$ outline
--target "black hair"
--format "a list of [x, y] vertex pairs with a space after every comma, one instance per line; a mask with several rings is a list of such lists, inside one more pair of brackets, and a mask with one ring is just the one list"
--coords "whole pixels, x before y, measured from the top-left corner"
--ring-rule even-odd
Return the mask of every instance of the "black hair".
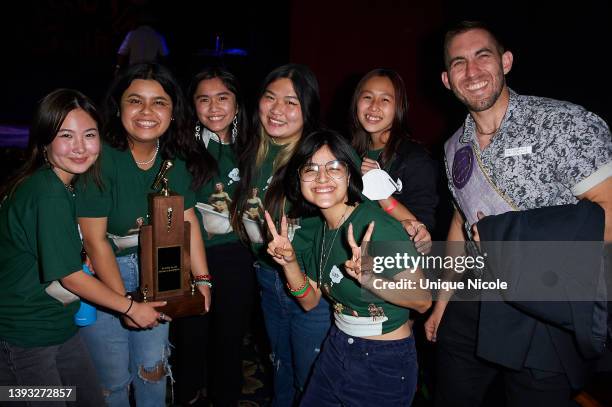
[[[46, 147], [53, 142], [64, 121], [70, 112], [76, 109], [83, 109], [95, 122], [99, 129], [103, 125], [97, 109], [92, 101], [86, 96], [77, 90], [60, 88], [50, 93], [40, 100], [31, 124], [25, 162], [15, 176], [10, 179], [0, 191], [0, 199], [13, 193], [18, 186], [38, 169], [44, 165], [51, 165], [46, 163]], [[97, 185], [101, 187], [99, 164], [99, 159], [88, 169], [84, 176], [93, 178]]]
[[[201, 124], [198, 119], [196, 110], [194, 106], [194, 98], [198, 85], [203, 81], [218, 78], [230, 92], [234, 95], [237, 109], [237, 136], [232, 148], [236, 154], [244, 149], [247, 142], [249, 123], [248, 115], [245, 106], [243, 94], [238, 80], [236, 76], [225, 68], [218, 66], [208, 67], [196, 74], [189, 85], [187, 94], [189, 98], [189, 109], [191, 118], [190, 123], [192, 130], [196, 125]], [[209, 181], [218, 171], [218, 164], [215, 158], [204, 148], [201, 157], [202, 161], [206, 162], [207, 170], [207, 176], [205, 182]]]
[[323, 146], [327, 146], [336, 159], [346, 163], [349, 171], [347, 204], [352, 206], [362, 201], [361, 194], [363, 186], [358, 158], [348, 141], [338, 133], [331, 130], [323, 129], [310, 133], [302, 138], [288, 164], [284, 182], [286, 195], [293, 205], [292, 208], [291, 217], [309, 216], [317, 212], [318, 208], [304, 199], [301, 192], [301, 185], [299, 177], [299, 170], [305, 164], [311, 161], [312, 156]]
[[482, 21], [468, 20], [461, 20], [463, 21], [455, 22], [446, 29], [443, 42], [444, 62], [445, 68], [448, 68], [449, 61], [448, 54], [448, 48], [450, 43], [456, 36], [472, 30], [480, 29], [486, 31], [492, 38], [497, 51], [501, 55], [505, 52], [505, 48], [500, 38], [488, 24]]
[[369, 148], [371, 140], [370, 136], [365, 130], [359, 121], [358, 108], [358, 104], [361, 91], [366, 82], [373, 77], [384, 77], [389, 79], [393, 87], [395, 95], [395, 101], [394, 118], [391, 127], [389, 137], [386, 143], [381, 156], [381, 166], [383, 167], [392, 160], [393, 156], [397, 153], [403, 140], [408, 138], [408, 126], [407, 122], [408, 100], [404, 83], [400, 75], [392, 69], [380, 68], [369, 72], [361, 79], [356, 88], [352, 98], [351, 107], [351, 118], [350, 122], [352, 137], [352, 144], [356, 151], [361, 157], [365, 156]]
[[[287, 64], [273, 70], [266, 76], [259, 91], [257, 101], [261, 99], [269, 85], [277, 80], [286, 78], [291, 81], [300, 104], [303, 121], [303, 127], [302, 136], [320, 128], [320, 103], [318, 82], [314, 74], [307, 66], [298, 64]], [[269, 137], [266, 133], [259, 118], [259, 112], [256, 108], [253, 114], [253, 130], [247, 142], [239, 156], [239, 162], [241, 179], [237, 187], [234, 201], [231, 208], [234, 230], [241, 230], [241, 219], [237, 214], [241, 213], [248, 198], [255, 179], [260, 166], [267, 156]], [[284, 181], [286, 170], [286, 165], [300, 140], [284, 147], [274, 163], [274, 177], [265, 195], [264, 206], [274, 217], [278, 217], [284, 209]]]
[[188, 124], [187, 113], [187, 105], [181, 88], [170, 70], [166, 67], [157, 63], [144, 63], [130, 66], [127, 70], [123, 72], [113, 81], [106, 97], [104, 105], [105, 111], [105, 127], [103, 133], [105, 140], [113, 147], [120, 150], [128, 149], [129, 142], [128, 135], [121, 121], [120, 114], [121, 98], [123, 94], [136, 79], [157, 81], [172, 100], [172, 119], [170, 125], [163, 136], [159, 138], [160, 144], [159, 151], [162, 159], [171, 159], [180, 158], [186, 162], [186, 166], [192, 176], [191, 188], [196, 189], [205, 182], [208, 171], [208, 165], [201, 158], [203, 146], [195, 140]]

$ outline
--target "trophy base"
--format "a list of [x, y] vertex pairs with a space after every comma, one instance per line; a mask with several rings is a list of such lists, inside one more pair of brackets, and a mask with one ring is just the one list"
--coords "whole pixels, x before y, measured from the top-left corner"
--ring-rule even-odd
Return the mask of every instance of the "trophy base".
[[[187, 294], [155, 299], [149, 297], [146, 301], [167, 301], [167, 305], [160, 307], [156, 307], [156, 310], [164, 313], [174, 319], [183, 317], [201, 315], [205, 313], [205, 309], [204, 298], [196, 288], [194, 295], [190, 293]], [[133, 298], [137, 301], [142, 302], [142, 294], [139, 292], [133, 294]]]

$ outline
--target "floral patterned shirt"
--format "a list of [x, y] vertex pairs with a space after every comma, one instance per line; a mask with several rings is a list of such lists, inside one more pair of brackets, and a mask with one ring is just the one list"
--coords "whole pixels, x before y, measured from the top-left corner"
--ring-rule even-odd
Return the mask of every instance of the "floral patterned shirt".
[[[566, 102], [540, 97], [519, 95], [511, 90], [508, 108], [499, 130], [485, 150], [480, 150], [476, 136], [474, 119], [468, 114], [464, 124], [458, 131], [463, 133], [459, 139], [460, 143], [471, 146], [476, 156], [497, 188], [521, 210], [557, 205], [577, 203], [576, 196], [584, 193], [612, 175], [612, 142], [609, 128], [601, 118], [580, 106]], [[451, 192], [455, 195], [451, 171], [447, 163], [446, 168]]]

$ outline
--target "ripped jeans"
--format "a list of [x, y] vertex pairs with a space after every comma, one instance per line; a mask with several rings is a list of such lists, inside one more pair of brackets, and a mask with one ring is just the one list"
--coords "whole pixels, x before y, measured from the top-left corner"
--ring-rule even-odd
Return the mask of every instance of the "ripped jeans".
[[[129, 384], [133, 386], [135, 402], [137, 406], [153, 407], [166, 405], [166, 379], [170, 374], [168, 359], [170, 352], [168, 339], [169, 323], [164, 323], [153, 329], [140, 330], [126, 329], [121, 322], [121, 317], [114, 313], [109, 313], [99, 309], [96, 323], [81, 329], [81, 335], [90, 353], [98, 374], [106, 402], [110, 407], [129, 406]], [[134, 254], [116, 258], [126, 291], [135, 291], [139, 283], [138, 256]]]
[[281, 275], [282, 271], [277, 270], [260, 263], [255, 263], [256, 274], [261, 290], [261, 302], [265, 324], [272, 351], [271, 357], [274, 367], [274, 391], [272, 407], [292, 407], [295, 398], [303, 391], [312, 370], [313, 365], [320, 351], [321, 346], [331, 326], [331, 316], [330, 305], [325, 299], [321, 298], [320, 303], [313, 309], [307, 312], [287, 293], [284, 280]]

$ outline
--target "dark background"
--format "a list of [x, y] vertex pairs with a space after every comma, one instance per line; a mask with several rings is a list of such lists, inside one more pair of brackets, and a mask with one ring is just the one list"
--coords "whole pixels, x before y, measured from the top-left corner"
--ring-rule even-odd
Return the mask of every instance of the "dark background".
[[[398, 70], [405, 80], [411, 104], [410, 118], [414, 137], [433, 147], [445, 139], [459, 123], [465, 112], [440, 83], [441, 59], [440, 32], [445, 23], [460, 18], [484, 19], [499, 31], [515, 57], [514, 67], [508, 78], [510, 84], [517, 92], [570, 100], [598, 113], [610, 124], [611, 112], [608, 101], [610, 70], [611, 9], [608, 1], [574, 1], [571, 7], [555, 2], [444, 1], [360, 0], [259, 1], [241, 2], [220, 1], [102, 0], [27, 0], [4, 4], [0, 27], [3, 48], [0, 108], [0, 123], [28, 123], [37, 100], [56, 87], [75, 87], [99, 101], [111, 79], [117, 49], [126, 32], [133, 26], [136, 9], [146, 7], [158, 15], [157, 28], [166, 36], [171, 53], [170, 64], [184, 83], [202, 66], [221, 60], [239, 75], [248, 94], [252, 96], [263, 76], [274, 67], [290, 61], [309, 64], [320, 80], [324, 118], [338, 129], [345, 125], [349, 97], [358, 78], [372, 68], [384, 66]], [[248, 57], [228, 56], [221, 58], [201, 55], [201, 51], [215, 47], [215, 37], [220, 34], [225, 48], [239, 47], [250, 52]]]
[[[226, 1], [111, 0], [28, 0], [11, 3], [10, 10], [3, 10], [0, 29], [3, 46], [0, 109], [0, 125], [27, 125], [38, 100], [57, 87], [74, 87], [99, 102], [112, 78], [118, 48], [124, 36], [134, 25], [138, 11], [144, 8], [157, 16], [156, 28], [166, 36], [170, 52], [168, 63], [186, 87], [194, 73], [208, 64], [222, 63], [240, 77], [250, 108], [260, 82], [267, 72], [283, 63], [296, 62], [309, 65], [320, 81], [323, 115], [328, 125], [345, 133], [350, 97], [359, 78], [374, 67], [396, 68], [405, 81], [410, 103], [409, 117], [412, 136], [429, 147], [435, 157], [442, 162], [441, 145], [462, 122], [467, 111], [440, 82], [443, 29], [448, 23], [460, 19], [482, 19], [498, 31], [502, 40], [514, 54], [514, 66], [508, 77], [509, 85], [518, 92], [567, 100], [582, 105], [611, 122], [609, 53], [612, 30], [610, 2], [589, 0], [572, 3], [571, 7], [560, 2], [522, 1], [518, 2], [429, 0], [423, 1], [391, 0], [305, 0], [232, 2]], [[434, 237], [444, 238], [450, 210], [450, 198], [446, 195], [445, 181], [441, 179], [440, 190], [442, 196], [438, 230]], [[17, 166], [20, 149], [0, 149], [0, 174], [5, 176]], [[249, 56], [210, 56], [218, 36], [225, 48], [242, 48]]]

